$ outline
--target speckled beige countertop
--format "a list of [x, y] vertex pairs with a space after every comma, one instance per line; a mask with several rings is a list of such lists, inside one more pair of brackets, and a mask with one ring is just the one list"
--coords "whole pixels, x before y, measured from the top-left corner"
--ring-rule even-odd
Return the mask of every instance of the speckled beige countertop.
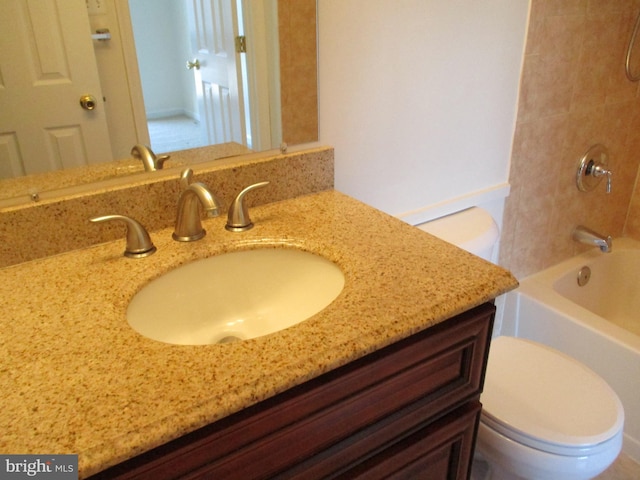
[[[517, 282], [508, 272], [333, 190], [255, 207], [251, 213], [256, 228], [244, 233], [229, 233], [224, 228], [225, 217], [204, 220], [208, 235], [201, 241], [186, 244], [171, 241], [171, 228], [150, 233], [159, 251], [148, 258], [134, 260], [123, 257], [124, 241], [116, 241], [0, 269], [1, 342], [0, 395], [2, 399], [0, 449], [1, 453], [78, 453], [81, 479], [191, 431], [480, 304], [515, 287]], [[176, 346], [149, 340], [128, 327], [125, 316], [129, 300], [149, 280], [185, 262], [229, 250], [284, 246], [315, 252], [339, 264], [345, 275], [345, 288], [336, 300], [323, 311], [292, 328], [263, 337], [231, 344], [203, 346]]]

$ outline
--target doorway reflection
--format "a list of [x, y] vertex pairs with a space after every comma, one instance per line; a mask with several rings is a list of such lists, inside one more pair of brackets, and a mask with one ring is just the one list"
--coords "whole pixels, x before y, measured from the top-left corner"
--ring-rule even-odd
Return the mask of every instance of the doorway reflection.
[[[129, 0], [129, 5], [142, 88], [151, 148], [157, 152], [173, 151], [205, 145], [201, 138], [199, 113], [197, 108], [193, 75], [185, 66], [185, 60], [191, 56], [188, 35], [186, 1], [164, 0]], [[187, 136], [182, 141], [179, 132], [186, 132]]]

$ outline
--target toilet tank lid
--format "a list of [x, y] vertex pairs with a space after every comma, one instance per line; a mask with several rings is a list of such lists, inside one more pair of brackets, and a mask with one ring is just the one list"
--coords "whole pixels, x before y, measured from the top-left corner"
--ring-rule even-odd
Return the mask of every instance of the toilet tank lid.
[[590, 447], [609, 440], [623, 429], [624, 411], [618, 396], [604, 380], [580, 362], [558, 351], [544, 345], [520, 338], [501, 336], [492, 341], [486, 375], [484, 392], [481, 398], [484, 413], [491, 421], [528, 438], [551, 445], [571, 447]]
[[484, 209], [477, 207], [473, 207], [421, 224], [417, 225], [417, 227], [446, 241], [477, 255], [485, 250], [494, 246], [498, 239], [499, 235], [499, 229], [493, 217]]

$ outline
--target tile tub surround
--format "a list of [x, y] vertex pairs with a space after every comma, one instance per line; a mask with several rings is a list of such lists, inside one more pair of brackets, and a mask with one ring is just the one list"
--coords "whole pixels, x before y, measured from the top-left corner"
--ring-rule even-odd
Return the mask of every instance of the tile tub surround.
[[[240, 234], [225, 231], [223, 217], [203, 221], [208, 233], [201, 241], [185, 244], [171, 241], [171, 227], [150, 233], [159, 251], [146, 259], [132, 260], [122, 256], [122, 240], [0, 269], [0, 298], [2, 342], [0, 450], [5, 453], [78, 453], [81, 478], [162, 444], [469, 309], [516, 287], [517, 281], [509, 272], [333, 190], [255, 207], [251, 213], [256, 227]], [[150, 340], [136, 333], [126, 322], [126, 306], [135, 293], [152, 278], [196, 258], [254, 247], [285, 246], [315, 252], [337, 263], [345, 274], [345, 289], [331, 305], [306, 321], [276, 334], [232, 344], [203, 346], [176, 346]]]
[[[111, 214], [131, 215], [150, 231], [172, 226], [176, 219], [177, 204], [181, 189], [179, 179], [182, 167], [141, 175], [139, 180], [131, 179], [124, 185], [108, 185], [86, 193], [68, 196], [55, 200], [47, 200], [19, 207], [0, 208], [0, 267], [11, 265], [124, 237], [125, 228], [117, 223], [94, 225], [88, 221], [89, 217]], [[271, 181], [270, 185], [249, 194], [246, 199], [248, 207], [333, 188], [334, 171], [333, 148], [321, 147], [284, 155], [272, 152], [218, 160], [192, 165], [195, 181], [204, 182], [221, 201], [223, 216], [235, 195], [248, 185], [262, 181]], [[202, 162], [209, 153], [210, 147], [179, 153], [195, 162]]]

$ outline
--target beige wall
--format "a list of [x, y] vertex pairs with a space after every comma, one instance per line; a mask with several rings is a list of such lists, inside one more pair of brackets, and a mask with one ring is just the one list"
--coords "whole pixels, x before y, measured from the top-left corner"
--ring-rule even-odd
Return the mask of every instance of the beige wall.
[[318, 141], [317, 51], [316, 46], [316, 0], [279, 0], [278, 7], [280, 54], [281, 96], [283, 141], [291, 145]]
[[[624, 71], [624, 59], [628, 40], [640, 7], [640, 0], [532, 0], [530, 21], [524, 60], [518, 111], [511, 161], [510, 180], [512, 190], [506, 204], [500, 262], [521, 278], [571, 256], [584, 248], [571, 240], [572, 229], [580, 223], [602, 233], [619, 236], [623, 233], [628, 210], [634, 218], [629, 220], [628, 234], [640, 235], [640, 192], [636, 192], [631, 209], [629, 207], [640, 161], [640, 101], [639, 84], [627, 80]], [[577, 162], [591, 145], [601, 142], [609, 149], [614, 191], [607, 196], [604, 181], [591, 193], [578, 192], [575, 182]], [[636, 66], [640, 73], [640, 60]]]

